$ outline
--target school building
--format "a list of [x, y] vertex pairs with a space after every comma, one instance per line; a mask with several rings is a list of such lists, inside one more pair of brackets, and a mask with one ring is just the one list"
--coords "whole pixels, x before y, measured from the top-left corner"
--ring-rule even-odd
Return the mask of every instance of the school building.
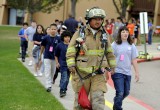
[[[148, 16], [153, 19], [154, 22], [153, 22], [155, 26], [160, 26], [160, 0], [156, 0], [155, 2], [150, 2], [146, 0], [134, 0], [134, 5], [130, 8], [128, 8], [126, 14], [127, 19], [131, 17], [131, 16], [137, 18], [139, 17], [139, 12], [148, 12]], [[114, 6], [112, 0], [79, 0], [77, 4], [76, 5], [76, 15], [75, 19], [79, 20], [77, 19], [80, 17], [84, 18], [86, 10], [91, 8], [92, 7], [97, 6], [105, 10], [107, 15], [106, 19], [107, 18], [115, 18], [115, 19], [120, 15], [118, 15]], [[21, 25], [24, 21], [28, 21], [29, 23], [29, 14], [25, 11], [23, 10], [13, 9], [8, 6], [6, 0], [0, 0], [0, 25]], [[63, 21], [68, 18], [68, 15], [71, 11], [71, 0], [64, 0], [64, 4], [62, 5], [58, 11], [51, 10], [53, 11], [49, 14], [46, 13], [38, 12], [33, 15], [33, 19], [39, 24], [41, 24], [45, 27], [49, 26], [52, 23], [54, 23], [54, 19], [58, 19]], [[85, 19], [83, 19], [84, 21], [85, 23]]]

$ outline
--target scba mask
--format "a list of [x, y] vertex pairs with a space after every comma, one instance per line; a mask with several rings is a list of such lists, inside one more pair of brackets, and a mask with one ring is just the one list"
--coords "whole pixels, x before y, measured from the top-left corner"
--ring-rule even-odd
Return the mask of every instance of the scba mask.
[[97, 7], [92, 7], [94, 8], [89, 9], [91, 10], [87, 9], [86, 14], [86, 15], [85, 19], [88, 20], [92, 18], [100, 18], [104, 19], [106, 16], [105, 11]]

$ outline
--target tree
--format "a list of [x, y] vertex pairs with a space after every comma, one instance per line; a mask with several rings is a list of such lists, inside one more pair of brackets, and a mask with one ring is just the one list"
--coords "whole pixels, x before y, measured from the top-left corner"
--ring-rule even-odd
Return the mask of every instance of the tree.
[[71, 0], [71, 13], [72, 17], [75, 17], [76, 15], [75, 11], [76, 9], [76, 5], [78, 0]]
[[124, 17], [126, 16], [126, 11], [128, 6], [132, 6], [134, 2], [133, 0], [113, 0], [113, 3], [115, 7], [117, 12], [119, 15], [119, 16]]
[[71, 0], [71, 14], [74, 18], [76, 16], [76, 12], [75, 14], [76, 9], [76, 5], [79, 0]]
[[[113, 3], [115, 7], [117, 12], [119, 15], [119, 16], [124, 17], [126, 16], [126, 11], [128, 6], [133, 6], [134, 4], [134, 0], [113, 0]], [[157, 0], [146, 0], [149, 2], [154, 2]]]
[[61, 5], [63, 4], [63, 0], [7, 0], [8, 5], [11, 7], [16, 9], [27, 10], [30, 14], [31, 15], [30, 20], [34, 19], [33, 18], [33, 14], [37, 12], [41, 12], [40, 11], [47, 13], [50, 13], [52, 9], [57, 10], [58, 10]]

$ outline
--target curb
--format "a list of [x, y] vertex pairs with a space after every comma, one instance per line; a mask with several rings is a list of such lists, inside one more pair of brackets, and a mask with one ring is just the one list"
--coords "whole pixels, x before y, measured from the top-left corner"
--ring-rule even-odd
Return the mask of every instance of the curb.
[[[126, 98], [128, 99], [134, 102], [136, 102], [134, 103], [142, 107], [143, 107], [147, 110], [154, 110], [154, 108], [153, 108], [149, 105], [148, 105], [144, 102], [130, 95]], [[109, 75], [108, 85], [113, 89], [114, 89], [114, 85], [112, 79], [111, 78], [111, 74], [109, 74]]]
[[153, 61], [160, 60], [160, 57], [155, 57], [150, 60], [144, 59], [137, 59], [137, 61], [138, 63], [147, 62]]

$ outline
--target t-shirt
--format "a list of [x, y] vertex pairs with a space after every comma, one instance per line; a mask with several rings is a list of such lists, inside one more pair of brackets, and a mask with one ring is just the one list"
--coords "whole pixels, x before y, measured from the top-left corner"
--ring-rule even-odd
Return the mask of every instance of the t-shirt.
[[115, 69], [115, 73], [121, 73], [127, 75], [131, 75], [132, 73], [131, 68], [132, 62], [130, 62], [138, 56], [138, 53], [135, 45], [134, 44], [130, 45], [127, 41], [125, 42], [121, 42], [123, 43], [119, 45], [115, 42], [112, 43], [112, 47], [114, 51], [114, 55], [116, 56], [116, 63], [117, 65]]
[[126, 26], [127, 28], [128, 22], [125, 22], [124, 24], [123, 22], [124, 26]]
[[26, 38], [24, 38], [24, 34], [25, 30], [24, 28], [21, 28], [18, 34], [19, 35], [21, 36], [21, 41], [26, 41]]
[[134, 33], [137, 34], [138, 34], [138, 30], [140, 27], [137, 23], [134, 28]]
[[116, 38], [118, 34], [119, 29], [124, 26], [124, 24], [120, 22], [115, 22], [114, 27], [113, 37]]
[[29, 36], [28, 37], [29, 41], [33, 41], [33, 35], [34, 35], [36, 31], [36, 26], [34, 29], [31, 25], [31, 27], [29, 27], [25, 30], [25, 34]]
[[62, 42], [58, 44], [55, 50], [55, 56], [58, 57], [58, 60], [60, 64], [60, 68], [61, 72], [63, 71], [67, 71], [68, 67], [67, 68], [66, 58], [66, 54], [68, 46], [67, 44], [64, 44], [64, 42]]
[[[34, 34], [33, 39], [33, 41], [36, 41], [41, 42], [44, 35], [45, 34]], [[39, 44], [34, 44], [39, 46], [41, 45]]]
[[113, 28], [113, 24], [109, 24], [105, 26], [106, 31], [111, 35], [112, 33]]
[[128, 29], [131, 36], [135, 35], [134, 34], [134, 29], [135, 25], [133, 23], [129, 23], [127, 26]]
[[148, 25], [149, 31], [152, 31], [153, 30], [153, 26], [151, 22], [149, 22]]
[[54, 60], [55, 59], [54, 56], [55, 49], [58, 43], [62, 42], [61, 41], [59, 36], [51, 37], [50, 35], [46, 35], [42, 41], [41, 45], [45, 47], [44, 55], [44, 59], [50, 59]]

